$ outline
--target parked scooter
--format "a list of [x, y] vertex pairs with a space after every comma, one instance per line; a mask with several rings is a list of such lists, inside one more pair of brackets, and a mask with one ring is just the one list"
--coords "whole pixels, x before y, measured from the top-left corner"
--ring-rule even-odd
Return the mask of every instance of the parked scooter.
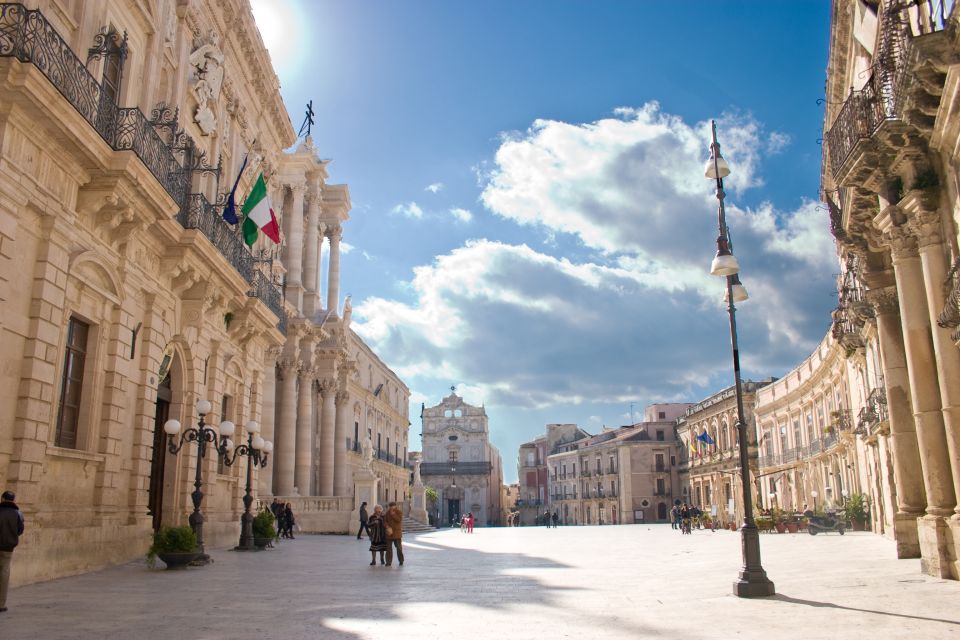
[[807, 510], [804, 514], [808, 521], [807, 529], [810, 535], [815, 535], [821, 532], [835, 531], [844, 536], [846, 525], [844, 520], [835, 514], [816, 515], [813, 511]]

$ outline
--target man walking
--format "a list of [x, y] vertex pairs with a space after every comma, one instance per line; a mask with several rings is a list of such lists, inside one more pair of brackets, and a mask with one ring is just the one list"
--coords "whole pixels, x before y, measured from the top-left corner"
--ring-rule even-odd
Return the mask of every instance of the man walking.
[[357, 535], [357, 541], [361, 540], [361, 535], [365, 530], [369, 538], [369, 534], [370, 536], [368, 525], [368, 513], [366, 508], [367, 502], [363, 501], [360, 507], [359, 515], [360, 526]]
[[402, 547], [402, 524], [403, 516], [400, 509], [395, 502], [390, 502], [386, 511], [385, 516], [387, 549], [386, 566], [392, 566], [393, 550], [395, 546], [400, 567], [404, 565], [404, 557]]
[[552, 515], [552, 518], [553, 528], [557, 528], [559, 519], [558, 512], [555, 510]]
[[24, 530], [24, 519], [15, 502], [15, 493], [6, 490], [0, 497], [0, 612], [7, 611], [6, 603], [13, 552]]

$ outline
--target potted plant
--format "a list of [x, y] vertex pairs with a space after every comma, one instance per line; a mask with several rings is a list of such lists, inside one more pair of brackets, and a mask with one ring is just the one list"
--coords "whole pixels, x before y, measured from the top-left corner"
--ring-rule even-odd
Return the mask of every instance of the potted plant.
[[771, 511], [771, 516], [774, 527], [778, 533], [784, 533], [786, 530], [786, 525], [784, 519], [785, 515], [783, 510], [779, 508], [773, 508]]
[[774, 522], [772, 516], [757, 516], [755, 519], [755, 523], [759, 531], [764, 532], [764, 531], [768, 532], [772, 530], [774, 526]]
[[853, 494], [849, 498], [844, 506], [844, 514], [846, 518], [851, 524], [851, 528], [855, 531], [864, 531], [867, 518], [866, 499], [863, 494]]
[[797, 517], [792, 515], [786, 517], [785, 522], [785, 526], [788, 533], [797, 533], [799, 530], [799, 521]]
[[269, 545], [277, 536], [277, 532], [275, 526], [275, 519], [272, 513], [268, 509], [264, 509], [257, 514], [252, 523], [252, 527], [254, 539], [254, 546], [258, 549], [263, 549]]
[[147, 553], [147, 561], [149, 566], [154, 567], [158, 557], [166, 564], [168, 569], [183, 568], [201, 556], [201, 552], [194, 532], [188, 525], [179, 527], [162, 527], [154, 533], [153, 542]]

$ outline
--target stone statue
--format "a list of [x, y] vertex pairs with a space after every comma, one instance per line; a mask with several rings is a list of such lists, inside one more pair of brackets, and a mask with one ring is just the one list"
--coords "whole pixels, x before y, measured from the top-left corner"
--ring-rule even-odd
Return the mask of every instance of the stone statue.
[[364, 438], [361, 444], [361, 459], [363, 468], [369, 470], [371, 469], [371, 464], [373, 460], [374, 456], [371, 437], [367, 434]]
[[192, 87], [192, 92], [198, 104], [195, 114], [195, 121], [200, 127], [204, 135], [209, 135], [215, 130], [217, 121], [214, 111], [222, 86], [224, 75], [223, 63], [224, 57], [218, 46], [218, 38], [215, 32], [211, 32], [207, 42], [199, 46], [190, 54], [189, 63], [191, 69], [190, 76]]
[[352, 295], [347, 295], [344, 301], [343, 310], [343, 323], [345, 327], [349, 327], [351, 321], [352, 313]]
[[416, 460], [414, 464], [413, 481], [414, 486], [418, 486], [422, 484], [421, 474], [420, 470], [421, 466], [421, 460]]

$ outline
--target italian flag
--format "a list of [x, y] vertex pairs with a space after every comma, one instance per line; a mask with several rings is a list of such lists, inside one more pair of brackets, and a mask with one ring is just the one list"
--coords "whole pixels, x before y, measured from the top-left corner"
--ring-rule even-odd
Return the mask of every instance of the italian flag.
[[280, 243], [280, 234], [277, 220], [270, 204], [262, 171], [258, 177], [242, 208], [244, 216], [242, 231], [245, 243], [249, 246], [253, 245], [258, 238], [260, 230], [276, 244]]

